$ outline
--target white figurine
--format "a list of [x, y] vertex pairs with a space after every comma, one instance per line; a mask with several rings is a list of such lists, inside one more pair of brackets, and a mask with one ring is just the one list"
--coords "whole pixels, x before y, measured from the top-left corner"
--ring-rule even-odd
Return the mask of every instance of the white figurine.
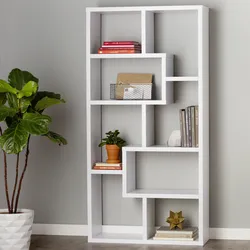
[[180, 130], [174, 130], [171, 134], [168, 141], [168, 146], [171, 147], [180, 147], [181, 145], [181, 134]]

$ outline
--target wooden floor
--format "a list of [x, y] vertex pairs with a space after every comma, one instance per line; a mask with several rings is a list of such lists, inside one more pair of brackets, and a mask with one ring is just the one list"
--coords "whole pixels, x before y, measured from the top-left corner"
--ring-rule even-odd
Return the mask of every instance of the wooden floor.
[[106, 244], [87, 244], [87, 237], [75, 237], [53, 236], [33, 236], [30, 250], [186, 250], [245, 250], [250, 250], [250, 241], [235, 241], [211, 240], [203, 247], [194, 247], [172, 246], [174, 247], [168, 246], [156, 246], [134, 245], [128, 245]]

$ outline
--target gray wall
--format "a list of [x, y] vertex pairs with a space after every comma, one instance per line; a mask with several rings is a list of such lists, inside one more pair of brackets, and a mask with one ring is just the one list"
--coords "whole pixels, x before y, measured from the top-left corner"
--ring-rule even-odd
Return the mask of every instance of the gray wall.
[[[250, 173], [248, 161], [250, 142], [248, 108], [250, 101], [248, 96], [250, 77], [248, 73], [250, 57], [250, 34], [247, 25], [250, 21], [250, 0], [171, 0], [139, 0], [135, 1], [95, 0], [88, 1], [46, 0], [42, 1], [26, 0], [19, 1], [9, 0], [0, 0], [0, 78], [5, 78], [10, 70], [16, 66], [31, 71], [41, 80], [40, 84], [41, 88], [62, 93], [67, 101], [67, 105], [62, 105], [51, 109], [49, 114], [53, 115], [53, 129], [66, 136], [70, 145], [64, 147], [58, 147], [42, 138], [33, 138], [32, 145], [30, 163], [23, 190], [21, 206], [35, 209], [36, 214], [35, 221], [39, 223], [55, 223], [86, 224], [87, 220], [86, 205], [86, 173], [85, 92], [85, 7], [90, 6], [156, 5], [181, 4], [204, 4], [211, 8], [210, 19], [210, 141], [211, 156], [210, 161], [210, 201], [211, 227], [248, 228], [250, 223], [250, 219], [246, 217], [242, 218], [235, 216], [236, 211], [247, 211], [250, 207], [250, 200], [244, 196], [249, 187], [249, 177]], [[104, 220], [111, 221], [118, 220], [126, 222], [126, 213], [122, 219], [112, 213]], [[0, 192], [0, 207], [5, 207], [3, 188]], [[135, 207], [135, 211], [139, 212], [140, 202], [133, 201], [130, 205]], [[114, 187], [107, 180], [113, 178], [106, 177], [107, 190]], [[197, 204], [189, 204], [190, 212]], [[115, 189], [114, 194], [119, 196], [120, 190]], [[161, 218], [166, 209], [158, 216], [157, 221]], [[3, 174], [1, 169], [0, 176], [2, 186]], [[173, 206], [180, 207], [178, 200]], [[109, 196], [106, 203], [113, 202]], [[134, 224], [139, 224], [138, 219]], [[121, 206], [126, 212], [125, 206]], [[105, 191], [104, 196], [109, 194]]]

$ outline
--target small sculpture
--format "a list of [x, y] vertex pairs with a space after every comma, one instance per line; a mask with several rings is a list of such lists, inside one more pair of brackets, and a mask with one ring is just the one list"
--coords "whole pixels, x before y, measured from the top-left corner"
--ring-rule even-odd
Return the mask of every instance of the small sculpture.
[[180, 147], [181, 145], [181, 134], [180, 130], [173, 130], [171, 134], [168, 141], [168, 146], [171, 147]]
[[176, 212], [170, 211], [170, 215], [167, 219], [166, 222], [170, 223], [170, 230], [177, 228], [182, 229], [183, 229], [184, 216], [183, 218], [182, 213], [182, 211], [178, 212]]

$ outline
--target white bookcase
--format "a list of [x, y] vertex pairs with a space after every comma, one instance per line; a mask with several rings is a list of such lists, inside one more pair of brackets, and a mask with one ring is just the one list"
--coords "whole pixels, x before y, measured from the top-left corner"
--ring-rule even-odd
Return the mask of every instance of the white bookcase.
[[[150, 244], [197, 245], [203, 245], [209, 240], [209, 67], [209, 10], [206, 6], [194, 5], [185, 6], [154, 6], [132, 7], [102, 7], [86, 9], [86, 69], [87, 77], [86, 86], [87, 108], [87, 170], [88, 192], [88, 242]], [[197, 202], [197, 225], [199, 229], [199, 238], [194, 241], [158, 241], [152, 239], [155, 232], [156, 222], [156, 200], [163, 199], [169, 201], [174, 199], [184, 201], [190, 200]], [[105, 175], [119, 175], [122, 180], [122, 198], [141, 199], [142, 222], [141, 229], [131, 233], [120, 230], [109, 232], [103, 224], [103, 202], [102, 181]], [[137, 185], [139, 161], [145, 156], [149, 163], [153, 156], [157, 158], [160, 154], [171, 157], [177, 162], [179, 158], [194, 160], [195, 164], [188, 167], [192, 172], [192, 167], [196, 169], [191, 176], [195, 181], [189, 182], [187, 177], [182, 178], [181, 185], [171, 180], [166, 183], [169, 188], [144, 188]], [[105, 152], [98, 145], [105, 132], [103, 127], [105, 123], [103, 119], [109, 111], [109, 107], [122, 110], [119, 115], [123, 112], [127, 112], [126, 121], [130, 120], [130, 128], [126, 130], [125, 120], [107, 118], [123, 134], [127, 135], [129, 145], [122, 149], [123, 170], [119, 171], [92, 170], [93, 163], [105, 160]], [[149, 73], [148, 69], [152, 70], [155, 75], [155, 98], [151, 100], [136, 100], [126, 101], [109, 99], [109, 84], [116, 80], [115, 75], [122, 71]], [[187, 92], [192, 96], [194, 88], [196, 105], [199, 105], [199, 148], [169, 147], [162, 143], [162, 135], [166, 130], [165, 139], [169, 136], [170, 131], [174, 128], [179, 130], [179, 109], [193, 103], [194, 101], [185, 99], [184, 103], [176, 101]], [[104, 40], [135, 40], [142, 43], [142, 54], [97, 54], [98, 49]], [[167, 43], [159, 39], [166, 26], [171, 30], [171, 25], [184, 25], [181, 14], [192, 15], [194, 21], [190, 22], [191, 28], [196, 31], [192, 42], [188, 42], [190, 34], [186, 30], [186, 39], [177, 38], [183, 36], [178, 29], [166, 34]], [[182, 43], [186, 46], [193, 45], [193, 51], [185, 48], [183, 53], [189, 58], [179, 57], [178, 50], [172, 51], [176, 43]], [[169, 111], [172, 115], [167, 123], [162, 125], [161, 117], [165, 116]], [[187, 166], [182, 162], [176, 171], [184, 171]], [[136, 139], [129, 134], [136, 127], [140, 126], [136, 133]], [[174, 165], [165, 167], [171, 169], [171, 175], [176, 176]], [[137, 112], [131, 119], [128, 118], [133, 107]], [[173, 23], [163, 20], [168, 20], [169, 16], [175, 18]], [[196, 60], [192, 68], [188, 60]], [[130, 24], [122, 25], [126, 20], [130, 20]], [[158, 166], [154, 166], [155, 174], [158, 170]], [[169, 46], [161, 52], [162, 46]], [[185, 61], [185, 66], [181, 67], [183, 61]], [[114, 28], [114, 18], [117, 25]], [[151, 66], [145, 68], [146, 64]], [[162, 28], [157, 28], [159, 24]], [[176, 58], [179, 63], [175, 63]], [[181, 69], [178, 71], [179, 64]]]

